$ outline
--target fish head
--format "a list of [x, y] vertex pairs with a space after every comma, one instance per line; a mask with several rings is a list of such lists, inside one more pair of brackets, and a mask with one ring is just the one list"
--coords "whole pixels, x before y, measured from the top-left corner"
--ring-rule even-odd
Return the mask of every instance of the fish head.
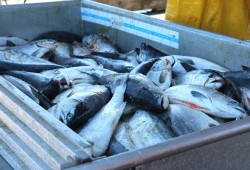
[[60, 111], [62, 120], [63, 120], [63, 123], [70, 127], [74, 124], [74, 121], [86, 112], [86, 107], [84, 103], [80, 100], [76, 98], [69, 98], [60, 103], [62, 108], [61, 109]]
[[83, 43], [89, 45], [90, 47], [97, 43], [97, 42], [101, 40], [99, 39], [102, 39], [102, 36], [98, 34], [90, 34], [85, 36], [84, 36], [82, 40]]
[[148, 73], [147, 72], [147, 77], [151, 80], [158, 86], [163, 89], [165, 89], [169, 87], [171, 83], [172, 77], [172, 67], [171, 63], [168, 59], [164, 58], [165, 59], [160, 59], [160, 60], [155, 62]]
[[205, 70], [200, 74], [203, 74], [203, 76], [206, 76], [206, 81], [204, 82], [204, 86], [215, 89], [219, 89], [225, 84], [225, 80], [218, 72], [211, 70]]
[[169, 104], [169, 99], [166, 93], [163, 95], [162, 96], [161, 100], [160, 98], [161, 102], [160, 100], [161, 106], [161, 110], [164, 111], [168, 108]]
[[250, 89], [243, 87], [240, 88], [242, 98], [242, 102], [247, 110], [248, 111], [250, 111]]
[[150, 52], [150, 48], [149, 50], [147, 44], [143, 43], [141, 43], [141, 47], [139, 51], [138, 49], [137, 51], [139, 54], [137, 56], [137, 62], [140, 63], [141, 63], [148, 60], [148, 59], [153, 58]]
[[169, 61], [172, 67], [175, 65], [176, 60], [174, 56], [170, 55], [171, 56], [165, 56], [161, 57], [161, 59], [165, 59]]
[[65, 74], [63, 73], [58, 74], [57, 77], [56, 75], [54, 79], [58, 80], [60, 85], [60, 88], [63, 89], [67, 89], [72, 88], [73, 84], [69, 77]]

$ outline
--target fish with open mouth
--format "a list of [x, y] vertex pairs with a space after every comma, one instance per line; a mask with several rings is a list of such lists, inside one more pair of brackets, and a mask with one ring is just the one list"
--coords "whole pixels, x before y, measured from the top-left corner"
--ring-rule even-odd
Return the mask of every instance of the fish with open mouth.
[[106, 151], [107, 149], [112, 136], [118, 124], [119, 120], [121, 117], [126, 104], [126, 102], [124, 102], [124, 94], [126, 90], [127, 85], [126, 84], [128, 78], [128, 74], [121, 82], [121, 84], [117, 86], [111, 99], [106, 105], [93, 116], [79, 132], [78, 134], [86, 140], [93, 144], [92, 149], [92, 154], [95, 158], [96, 157], [103, 155]]
[[172, 79], [172, 66], [169, 60], [165, 58], [155, 58], [141, 63], [134, 68], [130, 73], [137, 74], [141, 73], [142, 74], [147, 76], [154, 84], [163, 89], [163, 90], [168, 88], [169, 87], [170, 87]]
[[201, 58], [189, 56], [175, 55], [169, 55], [171, 56], [167, 56], [163, 57], [166, 58], [171, 62], [173, 69], [172, 69], [174, 76], [176, 76], [187, 73], [188, 72], [194, 70], [198, 70], [209, 69], [214, 70], [220, 72], [225, 72], [229, 71], [228, 69], [221, 66], [217, 64], [207, 60]]
[[233, 118], [237, 119], [246, 117], [246, 112], [238, 102], [213, 89], [208, 88], [203, 86], [195, 85], [176, 85], [178, 86], [173, 86], [169, 88], [165, 91], [167, 95], [169, 98], [170, 103], [176, 104], [175, 103], [183, 104], [192, 108], [195, 109], [199, 110], [217, 117], [224, 118]]
[[182, 74], [174, 78], [174, 81], [175, 85], [199, 85], [215, 89], [217, 90], [221, 88], [225, 83], [225, 79], [217, 72], [213, 70], [209, 70], [203, 69], [205, 70], [196, 70], [190, 71], [185, 74]]
[[160, 58], [159, 60], [154, 63], [149, 71], [146, 76], [155, 84], [159, 87], [164, 90], [170, 87], [172, 79], [172, 68], [171, 64], [169, 60], [165, 58]]

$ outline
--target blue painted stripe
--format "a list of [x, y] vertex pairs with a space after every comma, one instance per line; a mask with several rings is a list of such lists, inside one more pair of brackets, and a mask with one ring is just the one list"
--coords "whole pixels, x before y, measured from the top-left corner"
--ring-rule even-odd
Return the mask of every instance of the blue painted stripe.
[[159, 33], [152, 31], [150, 31], [150, 30], [135, 26], [130, 24], [125, 23], [122, 25], [128, 28], [136, 30], [142, 32], [152, 35], [157, 36], [155, 37], [159, 37], [176, 43], [180, 42], [179, 41], [179, 39], [172, 37]]
[[[172, 37], [159, 33], [146, 29], [136, 26], [126, 23], [123, 23], [123, 25], [124, 27], [139, 31], [145, 33], [161, 38], [165, 39], [169, 41], [176, 42], [174, 43], [179, 43], [179, 39]], [[97, 15], [82, 11], [82, 16], [92, 17], [93, 18], [108, 22], [112, 22], [110, 18], [104, 17]]]
[[82, 14], [82, 16], [92, 17], [93, 18], [101, 20], [108, 22], [111, 22], [111, 19], [106, 17], [104, 17], [97, 15], [86, 12], [83, 11]]

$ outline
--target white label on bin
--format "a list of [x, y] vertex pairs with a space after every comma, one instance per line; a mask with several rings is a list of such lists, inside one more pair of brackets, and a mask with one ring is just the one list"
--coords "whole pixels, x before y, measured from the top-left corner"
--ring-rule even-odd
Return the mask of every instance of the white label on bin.
[[96, 10], [82, 7], [81, 9], [82, 19], [82, 20], [99, 24], [117, 29], [142, 37], [146, 38], [159, 43], [173, 47], [177, 49], [179, 48], [179, 34], [178, 32], [167, 29], [157, 26], [143, 22], [133, 19], [121, 16], [115, 14], [111, 14], [106, 12]]

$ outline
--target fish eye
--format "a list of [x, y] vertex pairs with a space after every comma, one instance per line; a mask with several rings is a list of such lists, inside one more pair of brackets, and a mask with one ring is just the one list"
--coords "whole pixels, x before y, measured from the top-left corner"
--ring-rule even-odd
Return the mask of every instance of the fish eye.
[[67, 120], [71, 120], [73, 118], [73, 114], [68, 114], [67, 116]]

